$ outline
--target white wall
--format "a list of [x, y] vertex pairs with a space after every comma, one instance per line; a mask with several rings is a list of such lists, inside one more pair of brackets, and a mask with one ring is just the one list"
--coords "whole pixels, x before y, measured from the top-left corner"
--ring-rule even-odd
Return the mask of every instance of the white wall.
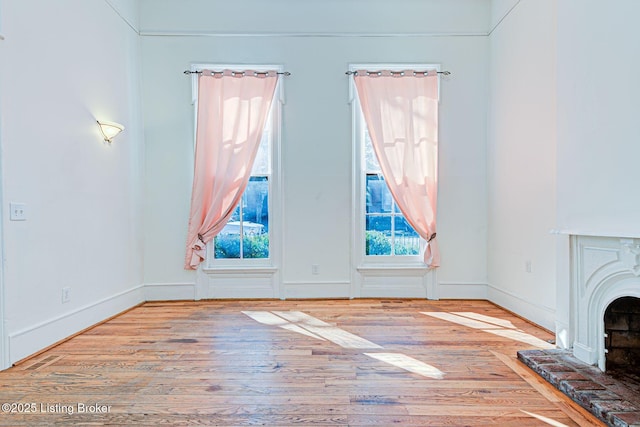
[[558, 227], [573, 234], [586, 234], [640, 237], [640, 200], [638, 196], [640, 146], [638, 142], [640, 109], [640, 86], [637, 79], [640, 74], [640, 32], [636, 19], [640, 14], [640, 2], [633, 0], [615, 0], [604, 3], [593, 0], [566, 0], [558, 3], [559, 30], [558, 35]]
[[[443, 261], [437, 279], [447, 284], [486, 284], [486, 243], [485, 123], [488, 43], [486, 36], [429, 37], [430, 32], [486, 33], [489, 19], [488, 2], [462, 1], [454, 5], [445, 1], [404, 2], [406, 9], [387, 1], [368, 2], [377, 13], [354, 18], [359, 2], [269, 2], [274, 10], [261, 10], [261, 2], [254, 2], [255, 9], [275, 19], [256, 22], [230, 13], [231, 3], [193, 1], [187, 6], [168, 1], [142, 1], [141, 17], [146, 152], [145, 253], [145, 284], [193, 284], [196, 275], [182, 269], [192, 174], [192, 130], [191, 81], [181, 73], [192, 63], [280, 63], [293, 74], [285, 79], [286, 103], [283, 110], [284, 252], [281, 277], [284, 284], [306, 283], [319, 287], [334, 283], [349, 283], [354, 267], [350, 257], [352, 201], [351, 115], [348, 100], [348, 77], [344, 75], [349, 63], [390, 62], [440, 63], [454, 74], [441, 82], [439, 237]], [[369, 37], [343, 35], [356, 32], [385, 34], [399, 32], [421, 32], [421, 36], [396, 35]], [[311, 275], [311, 264], [319, 264], [319, 276]], [[203, 31], [211, 34], [200, 37], [182, 35]], [[236, 36], [224, 33], [254, 33], [254, 36]], [[288, 34], [274, 37], [273, 32]]]
[[139, 0], [141, 5], [141, 32], [146, 33], [165, 33], [169, 30], [181, 34], [324, 34], [328, 33], [351, 34], [418, 34], [486, 34], [490, 11], [490, 0], [309, 0], [302, 1], [290, 0], [245, 0], [241, 2], [232, 2], [221, 0]]
[[[0, 97], [2, 157], [4, 268], [6, 334], [7, 332], [11, 363], [142, 301], [142, 242], [141, 223], [142, 129], [139, 110], [138, 35], [104, 0], [5, 0], [2, 6], [2, 29], [6, 39], [0, 43]], [[102, 142], [95, 119], [119, 121], [127, 129], [110, 145]], [[27, 208], [27, 221], [9, 221], [8, 202], [23, 202]], [[71, 287], [71, 302], [62, 304], [62, 287]]]
[[557, 334], [565, 346], [573, 345], [571, 333], [578, 325], [572, 325], [569, 310], [571, 305], [570, 286], [569, 234], [579, 235], [640, 237], [640, 201], [637, 196], [640, 176], [637, 160], [640, 156], [640, 145], [637, 141], [640, 106], [640, 88], [636, 82], [640, 69], [640, 32], [634, 20], [640, 13], [640, 3], [633, 0], [616, 0], [607, 3], [569, 0], [558, 2], [558, 134], [557, 189], [558, 198], [557, 227], [563, 235], [559, 239], [557, 301]]
[[489, 78], [491, 90], [488, 119], [488, 185], [489, 193], [488, 216], [488, 251], [489, 299], [552, 330], [555, 318], [556, 242], [550, 231], [555, 227], [556, 213], [556, 8], [554, 0], [522, 0], [490, 35], [491, 62]]

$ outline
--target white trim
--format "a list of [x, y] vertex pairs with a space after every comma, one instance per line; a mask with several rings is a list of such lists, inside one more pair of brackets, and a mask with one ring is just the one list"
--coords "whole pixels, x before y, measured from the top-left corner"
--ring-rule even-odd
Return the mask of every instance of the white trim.
[[487, 36], [491, 36], [492, 34], [501, 24], [512, 12], [520, 3], [523, 0], [517, 0], [517, 2], [506, 12], [490, 30], [487, 35]]
[[564, 229], [556, 229], [550, 230], [550, 234], [576, 236], [599, 237], [626, 238], [640, 238], [640, 233], [638, 232], [625, 233], [618, 231], [608, 229], [608, 230], [580, 229], [575, 228], [571, 229], [566, 228]]
[[196, 283], [153, 283], [144, 285], [144, 295], [145, 301], [160, 301], [183, 300], [196, 300]]
[[[3, 126], [2, 115], [2, 110], [0, 110], [0, 370], [10, 367], [9, 354], [9, 343], [6, 331], [5, 308], [6, 293], [4, 283], [5, 257], [4, 238], [5, 234], [3, 213], [4, 203], [4, 190], [3, 192], [4, 170], [3, 142], [2, 133]], [[0, 41], [5, 39], [0, 33]], [[0, 13], [0, 21], [2, 17]], [[3, 96], [0, 93], [0, 98]]]
[[382, 275], [394, 274], [407, 275], [425, 275], [430, 269], [426, 265], [412, 264], [365, 264], [357, 267], [357, 271], [365, 273], [370, 273], [374, 274], [379, 273]]
[[439, 299], [465, 299], [488, 300], [488, 284], [479, 282], [438, 282]]
[[280, 278], [279, 269], [276, 267], [267, 267], [225, 268], [218, 268], [198, 269], [196, 280], [196, 299], [273, 299], [280, 298], [280, 289], [279, 282]]
[[[592, 348], [588, 346], [582, 344], [578, 342], [574, 342], [573, 347], [573, 354], [576, 358], [585, 363], [589, 365], [594, 365], [598, 364], [599, 360], [598, 354], [598, 350]], [[601, 368], [601, 370], [605, 370]]]
[[571, 327], [570, 331], [573, 338], [573, 351], [576, 358], [588, 364], [597, 364], [601, 371], [606, 371], [606, 362], [604, 339], [604, 315], [607, 308], [616, 299], [629, 296], [640, 298], [640, 240], [619, 237], [571, 235], [571, 295], [570, 299]]
[[521, 316], [536, 324], [541, 326], [549, 330], [554, 330], [555, 324], [555, 316], [556, 310], [552, 308], [544, 306], [540, 304], [536, 304], [522, 298], [514, 293], [500, 289], [488, 283], [487, 288], [487, 299], [492, 302]]
[[230, 265], [224, 265], [226, 266], [207, 267], [202, 269], [203, 272], [209, 274], [241, 274], [245, 273], [250, 274], [259, 274], [263, 273], [270, 274], [274, 274], [278, 271], [278, 267], [272, 266], [262, 266], [258, 265], [254, 266]]
[[357, 268], [357, 278], [356, 293], [357, 297], [372, 298], [420, 298], [437, 299], [439, 298], [437, 286], [436, 270], [427, 268], [426, 266], [410, 265], [365, 265]]
[[350, 294], [351, 283], [347, 281], [333, 281], [315, 282], [291, 281], [282, 284], [282, 299], [293, 298], [305, 298], [309, 299], [324, 298], [352, 298]]
[[110, 0], [105, 0], [105, 1], [121, 19], [124, 22], [138, 35], [140, 35], [140, 31], [134, 24], [124, 17], [122, 13], [117, 9], [117, 7], [112, 4]]
[[144, 302], [143, 285], [139, 285], [96, 302], [84, 306], [10, 334], [8, 338], [9, 344], [9, 355], [10, 363], [14, 363], [66, 338], [80, 331]]
[[409, 32], [403, 33], [399, 32], [383, 33], [357, 32], [257, 32], [253, 33], [239, 32], [218, 32], [209, 30], [197, 31], [145, 30], [140, 30], [140, 36], [149, 37], [165, 37], [169, 36], [174, 37], [276, 37], [299, 38], [330, 38], [334, 37], [347, 38], [375, 38], [398, 37], [426, 37], [430, 38], [437, 37], [486, 37], [490, 34], [486, 31], [454, 32], [442, 32], [438, 33], [430, 32]]

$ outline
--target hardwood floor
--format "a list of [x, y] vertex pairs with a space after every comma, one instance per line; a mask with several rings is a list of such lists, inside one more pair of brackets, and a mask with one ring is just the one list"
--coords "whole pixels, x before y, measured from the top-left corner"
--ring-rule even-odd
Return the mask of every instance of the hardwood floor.
[[516, 350], [545, 346], [552, 335], [485, 301], [373, 300], [322, 301], [215, 301], [148, 303], [127, 312], [0, 374], [0, 425], [208, 425], [231, 426], [249, 425], [380, 426], [594, 426], [602, 424], [544, 382], [515, 359]]

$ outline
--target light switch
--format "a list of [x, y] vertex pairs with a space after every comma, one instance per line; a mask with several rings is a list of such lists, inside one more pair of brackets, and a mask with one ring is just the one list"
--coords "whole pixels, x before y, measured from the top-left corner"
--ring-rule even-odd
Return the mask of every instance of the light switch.
[[14, 202], [10, 203], [10, 220], [13, 221], [24, 221], [27, 219], [26, 216], [26, 205], [23, 203], [12, 203]]

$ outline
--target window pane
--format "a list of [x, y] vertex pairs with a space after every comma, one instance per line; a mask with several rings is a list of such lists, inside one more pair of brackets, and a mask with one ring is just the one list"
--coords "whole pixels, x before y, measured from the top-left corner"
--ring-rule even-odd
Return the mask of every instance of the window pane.
[[271, 120], [270, 117], [267, 121], [267, 126], [264, 131], [262, 137], [251, 172], [252, 175], [267, 175], [271, 173], [271, 134]]
[[[245, 234], [259, 234], [263, 232], [267, 232], [269, 228], [268, 205], [268, 200], [269, 186], [268, 177], [264, 176], [259, 176], [255, 177], [251, 177], [243, 196], [243, 220], [249, 228], [253, 227], [253, 230], [244, 230]], [[258, 224], [262, 226], [255, 228]]]
[[391, 255], [391, 243], [388, 235], [378, 231], [366, 231], [366, 255], [372, 256], [383, 255]]
[[391, 255], [391, 243], [390, 239], [391, 233], [391, 216], [370, 215], [366, 215], [366, 255]]
[[[215, 258], [227, 258], [225, 259], [234, 258], [240, 258], [240, 243], [239, 232], [235, 233], [228, 233], [222, 234], [222, 232], [215, 237], [214, 242]], [[230, 225], [228, 223], [225, 228]]]
[[372, 145], [369, 133], [365, 125], [364, 136], [365, 140], [364, 147], [365, 151], [364, 155], [365, 159], [365, 170], [368, 172], [380, 173], [381, 171], [379, 164]]
[[408, 223], [404, 217], [400, 216], [394, 218], [395, 224], [394, 247], [394, 251], [395, 255], [418, 255], [420, 252], [420, 237]]
[[390, 213], [392, 210], [394, 202], [391, 194], [382, 175], [376, 174], [367, 174], [366, 181], [366, 204], [367, 202], [366, 211], [368, 213]]
[[265, 233], [261, 234], [253, 235], [245, 235], [243, 239], [243, 258], [269, 258], [269, 235]]
[[[228, 223], [214, 240], [214, 246], [215, 250], [214, 257], [219, 259], [240, 258], [269, 258], [269, 242], [268, 227], [269, 223], [268, 206], [268, 200], [269, 186], [268, 177], [259, 176], [251, 177], [243, 195], [241, 203], [236, 209]], [[242, 245], [239, 238], [243, 234]]]

